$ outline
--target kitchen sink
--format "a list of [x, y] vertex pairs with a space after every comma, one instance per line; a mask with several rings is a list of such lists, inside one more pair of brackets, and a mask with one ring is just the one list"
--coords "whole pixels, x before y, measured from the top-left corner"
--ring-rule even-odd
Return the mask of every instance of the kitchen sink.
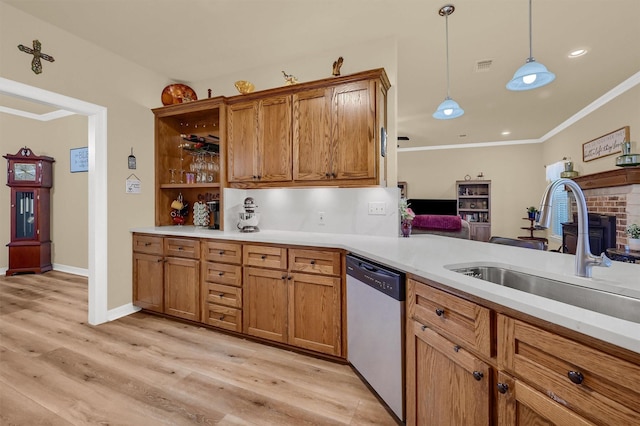
[[450, 270], [472, 277], [528, 293], [547, 298], [636, 323], [640, 323], [640, 299], [630, 297], [604, 291], [576, 285], [505, 268], [497, 266], [473, 266], [456, 268]]

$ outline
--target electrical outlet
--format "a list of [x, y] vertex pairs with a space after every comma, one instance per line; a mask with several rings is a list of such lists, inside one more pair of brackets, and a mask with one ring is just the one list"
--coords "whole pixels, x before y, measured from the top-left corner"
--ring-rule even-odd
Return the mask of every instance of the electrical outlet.
[[318, 211], [318, 225], [325, 225], [325, 212], [320, 211], [319, 213]]
[[368, 214], [371, 215], [386, 215], [386, 203], [384, 202], [369, 202], [368, 205]]

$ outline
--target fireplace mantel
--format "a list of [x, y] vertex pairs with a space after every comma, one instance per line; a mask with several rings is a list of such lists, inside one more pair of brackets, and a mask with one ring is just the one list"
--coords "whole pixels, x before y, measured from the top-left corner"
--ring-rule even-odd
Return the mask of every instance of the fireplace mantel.
[[636, 184], [640, 184], [640, 167], [628, 167], [614, 170], [596, 173], [577, 177], [573, 179], [583, 190], [621, 186]]

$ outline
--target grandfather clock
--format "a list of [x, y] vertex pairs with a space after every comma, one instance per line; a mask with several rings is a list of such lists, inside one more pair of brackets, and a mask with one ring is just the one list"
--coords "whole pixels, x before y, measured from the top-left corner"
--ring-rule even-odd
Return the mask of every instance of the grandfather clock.
[[52, 269], [51, 258], [50, 219], [50, 189], [52, 185], [52, 165], [55, 159], [45, 156], [36, 156], [29, 148], [24, 147], [15, 155], [8, 154], [2, 157], [7, 158], [7, 184], [11, 189], [11, 206], [10, 210], [11, 224], [11, 241], [7, 245], [9, 249], [9, 267], [5, 275], [12, 275], [23, 272], [42, 273]]

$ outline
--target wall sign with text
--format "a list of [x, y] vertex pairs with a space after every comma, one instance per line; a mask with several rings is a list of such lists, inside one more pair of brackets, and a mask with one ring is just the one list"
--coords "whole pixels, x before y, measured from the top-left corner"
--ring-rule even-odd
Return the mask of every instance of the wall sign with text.
[[618, 153], [622, 151], [622, 143], [626, 141], [630, 141], [630, 129], [629, 125], [609, 133], [583, 144], [583, 161], [586, 162]]
[[88, 147], [84, 147], [82, 148], [76, 148], [70, 149], [70, 173], [83, 172], [88, 172]]

